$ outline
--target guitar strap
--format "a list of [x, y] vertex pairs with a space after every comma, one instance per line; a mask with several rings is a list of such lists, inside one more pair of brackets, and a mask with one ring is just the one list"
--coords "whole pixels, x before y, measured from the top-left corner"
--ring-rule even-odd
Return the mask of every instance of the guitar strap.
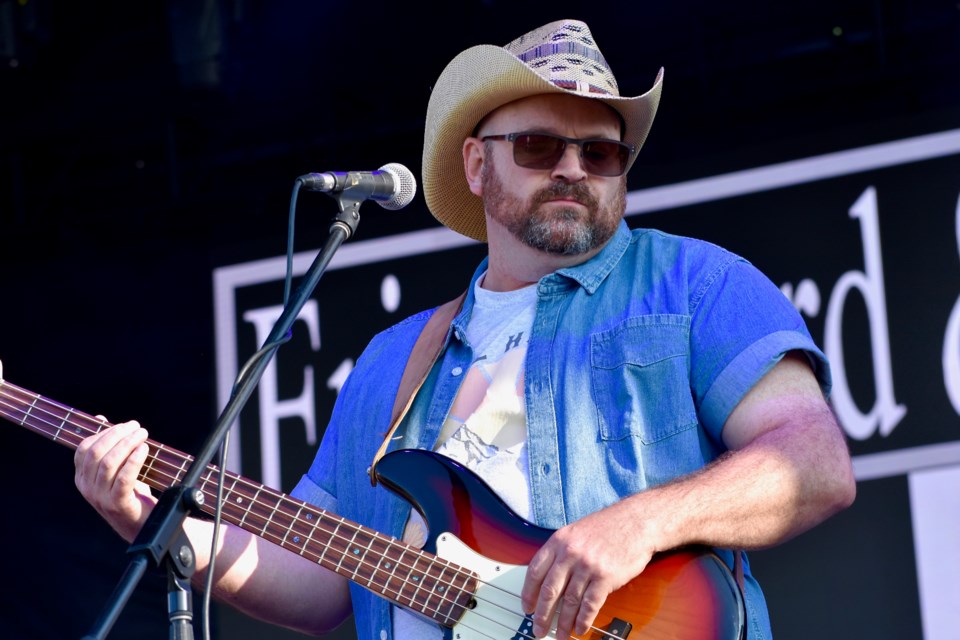
[[[372, 486], [377, 484], [375, 467], [387, 450], [393, 435], [409, 409], [415, 397], [442, 351], [451, 322], [460, 311], [467, 292], [465, 291], [456, 298], [443, 304], [431, 315], [414, 345], [402, 375], [392, 412], [390, 425], [368, 471]], [[734, 561], [733, 572], [745, 604], [745, 591], [743, 565], [743, 550], [733, 550]], [[742, 628], [746, 629], [746, 617]]]
[[416, 394], [424, 382], [443, 349], [450, 324], [459, 312], [467, 293], [465, 290], [460, 296], [443, 304], [431, 315], [414, 345], [402, 375], [392, 412], [390, 426], [378, 450], [368, 471], [372, 486], [377, 484], [375, 468], [380, 459], [386, 452], [393, 435], [409, 409]]

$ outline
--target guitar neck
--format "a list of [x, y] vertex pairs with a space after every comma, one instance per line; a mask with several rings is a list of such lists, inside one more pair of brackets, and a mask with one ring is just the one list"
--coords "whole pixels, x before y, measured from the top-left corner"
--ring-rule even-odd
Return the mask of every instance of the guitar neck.
[[[470, 604], [479, 582], [476, 574], [416, 548], [229, 471], [224, 471], [221, 516], [223, 520], [311, 560], [390, 601], [423, 614], [445, 627], [453, 627]], [[0, 416], [71, 449], [76, 449], [84, 438], [110, 427], [111, 423], [60, 404], [11, 384], [0, 380]], [[190, 467], [193, 457], [149, 439], [149, 454], [139, 478], [153, 489], [161, 491], [177, 484]], [[204, 494], [202, 511], [215, 516], [221, 472], [218, 466], [208, 465], [197, 488]]]

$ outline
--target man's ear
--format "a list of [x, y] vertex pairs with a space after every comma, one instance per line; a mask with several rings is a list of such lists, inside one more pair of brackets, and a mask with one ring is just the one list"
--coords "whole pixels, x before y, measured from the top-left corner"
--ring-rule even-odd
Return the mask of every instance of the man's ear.
[[466, 180], [470, 191], [474, 194], [482, 197], [482, 172], [484, 160], [485, 144], [480, 139], [473, 137], [467, 137], [463, 144], [463, 157]]

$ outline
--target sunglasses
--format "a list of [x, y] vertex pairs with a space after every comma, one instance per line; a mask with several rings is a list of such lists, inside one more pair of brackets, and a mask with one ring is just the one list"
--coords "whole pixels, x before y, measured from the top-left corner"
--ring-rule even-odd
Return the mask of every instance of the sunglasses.
[[481, 140], [506, 140], [513, 143], [513, 156], [515, 164], [524, 168], [544, 170], [554, 168], [563, 156], [569, 144], [577, 145], [580, 150], [580, 157], [587, 172], [595, 175], [609, 177], [619, 176], [625, 173], [630, 157], [637, 151], [634, 146], [615, 140], [600, 138], [577, 139], [546, 133], [518, 133], [485, 136]]

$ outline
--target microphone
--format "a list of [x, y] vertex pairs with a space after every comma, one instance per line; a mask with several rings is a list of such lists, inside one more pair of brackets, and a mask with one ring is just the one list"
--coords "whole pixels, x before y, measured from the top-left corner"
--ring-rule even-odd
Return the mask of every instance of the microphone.
[[398, 210], [410, 204], [416, 193], [416, 181], [411, 171], [401, 164], [390, 163], [375, 171], [330, 172], [307, 174], [298, 178], [302, 189], [338, 194], [344, 193], [361, 201], [371, 199], [384, 208], [391, 210]]

